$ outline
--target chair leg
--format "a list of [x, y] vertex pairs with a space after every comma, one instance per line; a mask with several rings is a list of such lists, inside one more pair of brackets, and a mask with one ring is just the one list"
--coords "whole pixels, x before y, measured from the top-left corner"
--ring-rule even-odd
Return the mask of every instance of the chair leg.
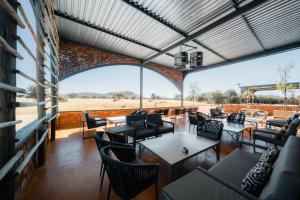
[[102, 171], [101, 179], [100, 190], [102, 189], [104, 177], [105, 175], [105, 165]]
[[110, 183], [107, 196], [107, 200], [111, 199], [110, 198], [111, 189], [111, 185]]
[[103, 162], [101, 162], [100, 175], [100, 180], [101, 178], [103, 168], [103, 164], [104, 166]]
[[256, 153], [255, 146], [255, 139], [253, 137], [253, 153], [255, 154]]
[[216, 149], [216, 157], [218, 163], [220, 159], [220, 154], [219, 156], [220, 152], [220, 144], [221, 143], [217, 144]]
[[156, 194], [156, 200], [158, 200], [158, 181], [156, 179], [155, 186], [155, 194], [156, 192], [155, 196]]

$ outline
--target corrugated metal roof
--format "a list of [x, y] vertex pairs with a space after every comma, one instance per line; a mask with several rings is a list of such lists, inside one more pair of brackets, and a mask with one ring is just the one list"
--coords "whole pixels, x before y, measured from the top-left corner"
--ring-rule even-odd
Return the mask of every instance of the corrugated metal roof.
[[[189, 44], [197, 47], [197, 50], [204, 52], [204, 66], [210, 66], [220, 63], [225, 64], [239, 59], [271, 53], [278, 52], [290, 48], [299, 47], [300, 41], [300, 0], [225, 0], [221, 1], [217, 0], [105, 0], [54, 0], [55, 10], [68, 17], [57, 17], [59, 33], [62, 37], [83, 43], [145, 60], [152, 57], [152, 61], [174, 68], [174, 59], [167, 55], [157, 53], [168, 52], [174, 54], [178, 52], [180, 48], [172, 48], [183, 43]], [[203, 46], [188, 41], [187, 37], [205, 29], [218, 21], [222, 22], [195, 37]], [[83, 22], [105, 29], [108, 33], [103, 32], [84, 25], [80, 25], [67, 19], [73, 17]], [[254, 6], [241, 13], [235, 9], [242, 9], [250, 4]], [[127, 38], [137, 41], [136, 43], [125, 39]], [[107, 34], [113, 31], [114, 35]]]

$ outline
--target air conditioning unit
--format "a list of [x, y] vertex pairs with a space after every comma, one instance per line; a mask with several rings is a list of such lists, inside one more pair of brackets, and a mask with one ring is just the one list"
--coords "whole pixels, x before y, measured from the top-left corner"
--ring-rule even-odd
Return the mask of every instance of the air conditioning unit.
[[203, 64], [203, 52], [194, 52], [190, 54], [190, 68], [192, 68], [201, 67]]
[[186, 52], [178, 52], [180, 53], [176, 53], [175, 56], [175, 66], [181, 67], [185, 67], [188, 63], [188, 53]]

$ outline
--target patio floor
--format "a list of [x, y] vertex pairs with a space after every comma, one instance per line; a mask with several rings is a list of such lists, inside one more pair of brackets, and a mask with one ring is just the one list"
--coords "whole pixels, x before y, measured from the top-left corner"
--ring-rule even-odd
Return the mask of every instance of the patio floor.
[[[56, 199], [70, 199], [74, 200], [81, 199], [106, 199], [107, 191], [109, 182], [106, 175], [102, 189], [100, 192], [100, 182], [99, 178], [100, 162], [100, 157], [94, 140], [90, 139], [82, 140], [81, 129], [69, 129], [67, 130], [61, 130], [57, 131], [57, 138], [55, 142], [50, 142], [47, 157], [47, 164], [35, 170], [31, 180], [24, 189], [20, 199], [41, 200]], [[144, 151], [142, 155], [142, 160], [148, 163], [152, 162], [156, 162], [160, 163], [159, 182], [159, 190], [167, 184], [165, 173], [165, 167], [164, 163], [160, 162], [157, 157], [148, 151]], [[198, 155], [198, 165], [207, 169], [214, 165], [216, 161], [215, 153], [212, 149]], [[221, 159], [235, 149], [234, 143], [229, 135], [223, 133], [221, 144]], [[183, 165], [175, 168], [176, 174], [180, 177], [192, 170], [195, 167], [196, 159], [195, 157], [184, 162]], [[178, 119], [171, 119], [176, 122], [175, 133], [179, 131], [188, 131], [188, 118], [182, 116]], [[137, 195], [135, 199], [155, 199], [155, 191], [154, 186]], [[119, 199], [112, 189], [111, 199]], [[253, 148], [246, 147], [249, 152]], [[248, 138], [248, 133], [244, 135]], [[191, 131], [190, 134], [196, 133]]]

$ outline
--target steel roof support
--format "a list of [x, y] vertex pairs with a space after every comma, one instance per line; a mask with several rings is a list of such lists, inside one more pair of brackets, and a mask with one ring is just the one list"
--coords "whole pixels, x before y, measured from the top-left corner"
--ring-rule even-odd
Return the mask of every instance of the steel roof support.
[[[265, 49], [260, 39], [251, 25], [247, 19], [243, 14], [240, 14], [241, 17], [243, 21], [249, 29], [252, 34], [255, 38], [263, 50], [264, 52], [265, 50]], [[231, 0], [232, 3], [236, 10], [239, 11], [239, 6], [237, 2], [235, 1], [237, 0]]]
[[189, 71], [186, 71], [184, 75], [186, 76], [187, 74], [198, 71], [201, 71], [213, 68], [220, 67], [225, 65], [234, 64], [240, 62], [246, 61], [247, 60], [259, 58], [282, 52], [284, 52], [292, 49], [296, 49], [300, 48], [300, 41], [298, 41], [298, 42], [282, 46], [271, 49], [267, 49], [267, 50], [252, 54], [244, 56], [239, 58], [233, 59], [215, 64], [210, 65], [201, 67], [202, 68], [196, 68]]
[[226, 22], [227, 22], [244, 13], [262, 4], [269, 0], [255, 0], [249, 3], [244, 6], [240, 7], [239, 10], [236, 10], [229, 14], [212, 23], [207, 26], [184, 39], [174, 44], [158, 53], [144, 60], [144, 63], [146, 63], [159, 56], [184, 43], [194, 39], [207, 32]]

